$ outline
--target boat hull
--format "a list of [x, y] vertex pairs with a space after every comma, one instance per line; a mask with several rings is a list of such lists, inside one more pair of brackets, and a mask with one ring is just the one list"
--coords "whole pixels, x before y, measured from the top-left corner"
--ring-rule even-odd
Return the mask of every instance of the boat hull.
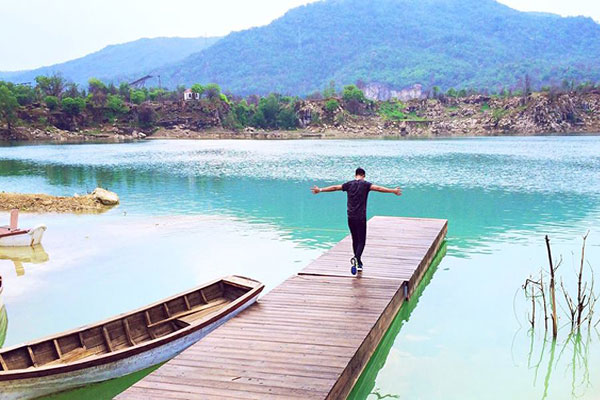
[[31, 246], [40, 245], [44, 233], [46, 229], [47, 229], [45, 225], [40, 225], [26, 232], [18, 234], [5, 236], [0, 237], [0, 247], [12, 247]]
[[258, 294], [235, 310], [218, 320], [194, 332], [165, 344], [141, 353], [104, 364], [58, 374], [31, 378], [0, 381], [0, 399], [13, 400], [22, 400], [31, 399], [88, 385], [124, 376], [156, 365], [169, 360], [204, 337], [209, 333], [254, 303], [258, 296]]

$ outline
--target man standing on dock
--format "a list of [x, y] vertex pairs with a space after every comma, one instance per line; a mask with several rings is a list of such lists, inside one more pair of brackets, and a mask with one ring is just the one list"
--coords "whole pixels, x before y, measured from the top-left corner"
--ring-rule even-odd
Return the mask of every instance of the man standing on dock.
[[365, 170], [361, 168], [357, 168], [355, 172], [355, 179], [340, 185], [335, 185], [323, 188], [314, 185], [311, 190], [315, 194], [323, 192], [345, 191], [347, 194], [347, 206], [348, 224], [351, 234], [354, 257], [351, 258], [351, 273], [355, 275], [363, 270], [363, 265], [361, 257], [366, 243], [366, 232], [367, 224], [366, 211], [368, 195], [370, 191], [376, 191], [384, 193], [393, 193], [399, 196], [402, 194], [401, 188], [397, 187], [393, 189], [381, 186], [375, 185], [365, 180]]

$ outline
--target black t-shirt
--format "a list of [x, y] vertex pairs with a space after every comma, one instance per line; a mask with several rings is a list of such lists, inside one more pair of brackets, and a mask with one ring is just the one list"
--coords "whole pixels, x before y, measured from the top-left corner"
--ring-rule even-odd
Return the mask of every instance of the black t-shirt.
[[366, 216], [367, 198], [372, 184], [362, 179], [356, 179], [345, 183], [341, 186], [343, 191], [347, 192], [347, 213], [349, 219], [355, 219], [366, 220]]

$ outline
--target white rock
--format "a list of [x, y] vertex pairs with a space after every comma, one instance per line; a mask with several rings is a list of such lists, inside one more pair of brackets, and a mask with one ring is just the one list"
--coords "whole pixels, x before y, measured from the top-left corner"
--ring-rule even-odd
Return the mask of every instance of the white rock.
[[115, 205], [119, 203], [119, 198], [117, 194], [102, 188], [97, 188], [92, 192], [92, 196], [103, 204], [106, 205]]

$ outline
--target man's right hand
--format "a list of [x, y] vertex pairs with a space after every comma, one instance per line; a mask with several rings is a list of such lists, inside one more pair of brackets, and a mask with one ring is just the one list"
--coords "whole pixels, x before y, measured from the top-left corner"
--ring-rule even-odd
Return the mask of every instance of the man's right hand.
[[394, 194], [398, 196], [401, 196], [402, 194], [402, 189], [400, 187], [396, 187], [393, 191]]
[[313, 194], [317, 194], [321, 192], [321, 189], [317, 186], [316, 185], [312, 187], [311, 190]]

